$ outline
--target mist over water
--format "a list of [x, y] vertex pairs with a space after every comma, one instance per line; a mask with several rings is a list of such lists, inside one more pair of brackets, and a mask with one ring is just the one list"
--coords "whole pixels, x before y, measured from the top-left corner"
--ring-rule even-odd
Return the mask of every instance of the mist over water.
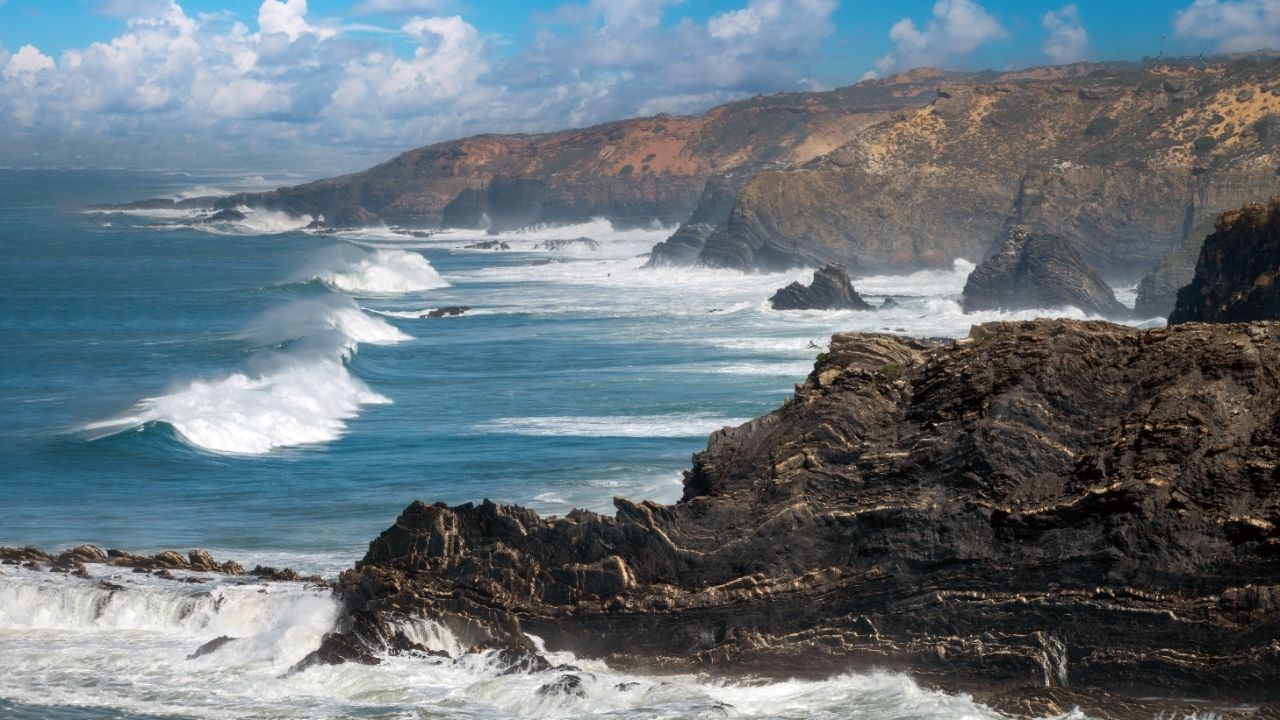
[[[0, 355], [0, 400], [12, 413], [0, 431], [11, 461], [0, 483], [0, 544], [60, 547], [84, 541], [136, 551], [206, 546], [218, 556], [332, 575], [350, 565], [411, 500], [515, 502], [549, 515], [583, 507], [609, 512], [614, 495], [673, 502], [681, 493], [680, 474], [711, 431], [773, 410], [805, 376], [833, 332], [858, 330], [925, 336], [962, 336], [974, 322], [1050, 314], [1084, 317], [1077, 309], [964, 316], [956, 300], [972, 264], [907, 275], [857, 278], [854, 285], [874, 304], [892, 296], [899, 306], [878, 312], [775, 312], [766, 305], [771, 292], [811, 271], [751, 275], [695, 269], [644, 270], [642, 257], [669, 229], [614, 230], [606, 221], [501, 234], [455, 231], [420, 238], [376, 228], [324, 237], [301, 231], [310, 220], [252, 213], [242, 222], [190, 226], [171, 213], [86, 213], [87, 204], [238, 189], [253, 179], [128, 173], [0, 172], [2, 326], [7, 352]], [[555, 659], [583, 667], [584, 697], [539, 694], [558, 672], [503, 676], [489, 658], [387, 658], [383, 665], [288, 671], [331, 627], [336, 609], [327, 594], [301, 584], [239, 585], [222, 577], [191, 585], [99, 568], [87, 579], [0, 566], [0, 717], [462, 718], [585, 717], [994, 718], [967, 699], [925, 691], [897, 674], [850, 675], [819, 682], [731, 683], [690, 676], [659, 678], [626, 675], [578, 658]], [[405, 630], [428, 646], [458, 654], [456, 639], [424, 620]], [[196, 647], [224, 635], [235, 639], [209, 655], [187, 660]], [[459, 317], [427, 318], [430, 310], [459, 304], [472, 308]], [[492, 238], [508, 244], [508, 252], [466, 247]], [[547, 241], [590, 237], [601, 245], [571, 244]]]

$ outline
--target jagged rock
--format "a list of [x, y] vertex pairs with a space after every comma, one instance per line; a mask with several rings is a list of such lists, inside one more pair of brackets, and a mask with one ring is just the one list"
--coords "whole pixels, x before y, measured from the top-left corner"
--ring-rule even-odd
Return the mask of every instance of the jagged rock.
[[901, 306], [894, 298], [890, 297], [886, 297], [881, 304], [880, 309], [893, 309]]
[[654, 246], [645, 267], [651, 268], [668, 267], [687, 267], [696, 263], [707, 239], [715, 229], [714, 225], [703, 223], [687, 223], [682, 225], [666, 240]]
[[343, 624], [324, 647], [341, 646], [357, 656], [385, 647], [400, 616], [432, 616], [450, 628], [464, 645], [506, 648], [512, 659], [537, 655], [526, 634], [542, 638], [548, 650], [604, 659], [620, 669], [822, 675], [875, 668], [908, 672], [925, 685], [966, 693], [1017, 715], [1062, 714], [1074, 706], [1097, 718], [1145, 718], [1192, 711], [1183, 698], [1214, 699], [1237, 707], [1280, 702], [1280, 426], [1280, 323], [1179, 326], [1143, 331], [1104, 322], [1043, 320], [984, 324], [951, 345], [883, 335], [837, 335], [794, 396], [770, 415], [714, 433], [685, 476], [683, 498], [674, 506], [617, 499], [613, 518], [580, 510], [552, 520], [513, 505], [412, 503], [338, 582]]
[[207, 217], [199, 218], [195, 222], [203, 224], [207, 224], [225, 222], [239, 222], [244, 221], [247, 217], [245, 213], [235, 209], [224, 209], [213, 214]]
[[1280, 319], [1280, 216], [1280, 195], [1267, 203], [1250, 203], [1236, 211], [1225, 213], [1217, 220], [1214, 232], [1204, 240], [1192, 281], [1178, 292], [1176, 305], [1169, 317], [1169, 324], [1189, 322], [1239, 322], [1267, 319]]
[[1205, 218], [1199, 226], [1188, 233], [1186, 238], [1181, 244], [1162, 259], [1139, 283], [1134, 311], [1134, 315], [1140, 318], [1166, 317], [1175, 307], [1178, 291], [1194, 278], [1197, 261], [1206, 236], [1212, 232], [1216, 217]]
[[193, 549], [188, 552], [188, 563], [191, 569], [196, 571], [211, 572], [221, 571], [221, 567], [207, 550], [201, 549]]
[[853, 287], [845, 268], [839, 265], [829, 264], [816, 270], [811, 284], [807, 287], [796, 281], [786, 287], [778, 290], [769, 300], [771, 306], [776, 310], [833, 310], [840, 309], [869, 310], [873, 307], [864, 301]]
[[463, 249], [491, 250], [496, 251], [509, 251], [511, 248], [507, 242], [495, 240], [487, 240], [465, 245]]
[[963, 311], [1038, 309], [1072, 306], [1090, 313], [1112, 318], [1127, 317], [1130, 311], [1116, 300], [1111, 289], [1092, 268], [1088, 266], [1065, 238], [1053, 235], [1034, 233], [1025, 226], [1010, 227], [992, 255], [973, 270], [966, 282], [962, 299]]
[[563, 674], [553, 681], [542, 685], [537, 691], [539, 695], [550, 696], [558, 695], [567, 696], [586, 697], [586, 692], [581, 677], [573, 674]]
[[534, 249], [541, 249], [551, 251], [561, 251], [577, 249], [588, 250], [598, 250], [600, 246], [599, 242], [591, 238], [585, 237], [567, 239], [549, 239], [536, 244]]
[[205, 643], [188, 655], [186, 659], [191, 660], [213, 653], [225, 645], [237, 639], [229, 636], [224, 635], [215, 638]]
[[446, 306], [439, 308], [430, 310], [424, 315], [428, 318], [437, 318], [457, 316], [463, 315], [472, 308], [469, 306]]

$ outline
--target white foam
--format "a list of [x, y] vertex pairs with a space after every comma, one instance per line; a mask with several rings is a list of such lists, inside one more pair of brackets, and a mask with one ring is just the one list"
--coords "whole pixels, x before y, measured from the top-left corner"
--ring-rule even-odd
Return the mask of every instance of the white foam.
[[380, 319], [363, 313], [349, 298], [333, 297], [299, 301], [260, 316], [243, 331], [240, 337], [264, 349], [252, 356], [244, 370], [216, 378], [189, 381], [159, 396], [144, 398], [127, 415], [85, 425], [82, 429], [95, 437], [156, 423], [169, 424], [187, 443], [209, 451], [232, 454], [262, 454], [278, 448], [337, 440], [363, 405], [391, 403], [351, 374], [345, 363], [362, 343], [386, 345], [408, 340], [409, 336]]
[[171, 199], [178, 201], [204, 197], [224, 197], [232, 194], [228, 191], [217, 187], [205, 185], [198, 185], [193, 187], [185, 189], [171, 196]]
[[[297, 216], [284, 212], [244, 206], [239, 206], [235, 209], [246, 215], [242, 220], [211, 222], [198, 222], [191, 225], [193, 229], [215, 234], [246, 235], [274, 235], [302, 230], [315, 220], [314, 216]], [[210, 210], [202, 210], [199, 214], [207, 214]]]
[[491, 434], [509, 434], [529, 436], [568, 437], [700, 437], [727, 426], [735, 426], [746, 422], [747, 418], [732, 418], [696, 413], [675, 413], [663, 415], [633, 416], [558, 416], [511, 418], [501, 418], [477, 424], [475, 430]]
[[315, 254], [300, 272], [293, 276], [292, 282], [317, 280], [339, 291], [362, 295], [393, 295], [420, 292], [449, 286], [421, 253], [397, 249], [383, 249], [367, 250], [347, 244], [328, 247]]

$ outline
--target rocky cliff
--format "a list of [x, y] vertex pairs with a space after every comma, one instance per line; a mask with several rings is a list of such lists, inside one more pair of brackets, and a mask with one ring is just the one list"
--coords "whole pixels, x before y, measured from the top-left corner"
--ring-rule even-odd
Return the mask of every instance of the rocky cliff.
[[1114, 319], [1127, 317], [1131, 312], [1116, 300], [1113, 292], [1097, 272], [1083, 261], [1070, 243], [1060, 236], [1033, 232], [1024, 226], [1014, 226], [1008, 229], [990, 257], [977, 266], [968, 278], [962, 294], [962, 306], [966, 312], [997, 309], [1008, 310], [1055, 308], [1071, 306], [1092, 314]]
[[405, 643], [397, 621], [422, 614], [445, 622], [468, 646], [501, 648], [513, 667], [545, 667], [524, 632], [543, 637], [548, 647], [644, 670], [751, 672], [790, 676], [878, 668], [905, 670], [925, 684], [966, 692], [1015, 714], [1047, 716], [1078, 706], [1100, 718], [1142, 718], [1191, 706], [1177, 698], [1218, 699], [1236, 707], [1280, 702], [1280, 377], [1280, 324], [1190, 325], [1143, 331], [1101, 322], [1043, 321], [976, 326], [968, 338], [946, 345], [878, 335], [838, 335], [793, 398], [768, 416], [716, 432], [686, 474], [683, 499], [673, 506], [617, 500], [613, 518], [579, 510], [559, 519], [489, 502], [455, 507], [414, 502], [339, 581], [346, 619], [308, 662], [377, 661], [376, 652]]
[[1239, 322], [1280, 319], [1280, 216], [1280, 195], [1266, 203], [1251, 203], [1236, 211], [1225, 213], [1216, 221], [1215, 232], [1204, 239], [1191, 283], [1178, 291], [1176, 305], [1169, 317], [1169, 324], [1189, 322]]
[[1234, 61], [1136, 66], [1108, 65], [1076, 77], [1001, 79], [995, 82], [947, 84], [930, 106], [901, 111], [891, 119], [867, 129], [834, 151], [794, 169], [756, 174], [738, 194], [724, 231], [710, 236], [699, 260], [705, 265], [752, 270], [841, 262], [855, 272], [946, 266], [958, 257], [980, 260], [1003, 227], [1015, 223], [1063, 235], [1089, 263], [1109, 277], [1137, 278], [1154, 266], [1207, 217], [1279, 191], [1277, 137], [1280, 120], [1280, 60], [1255, 58]]
[[603, 216], [623, 225], [644, 225], [655, 221], [672, 225], [689, 220], [723, 222], [737, 190], [759, 169], [807, 161], [841, 145], [860, 130], [882, 120], [895, 110], [927, 103], [941, 78], [951, 76], [943, 74], [883, 83], [871, 83], [827, 92], [782, 94], [733, 102], [691, 118], [662, 115], [540, 135], [487, 135], [446, 142], [411, 151], [364, 172], [269, 192], [237, 195], [219, 200], [219, 207], [261, 206], [301, 215], [322, 215], [330, 225], [388, 222], [407, 225], [510, 229], [538, 222], [572, 222]]

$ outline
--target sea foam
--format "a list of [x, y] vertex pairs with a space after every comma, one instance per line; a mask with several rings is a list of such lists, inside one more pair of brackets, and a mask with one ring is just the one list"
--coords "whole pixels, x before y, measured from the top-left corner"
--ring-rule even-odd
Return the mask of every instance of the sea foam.
[[347, 244], [329, 246], [316, 253], [292, 279], [294, 282], [319, 281], [338, 291], [361, 295], [392, 295], [418, 292], [445, 287], [449, 285], [420, 253], [398, 249], [365, 249]]
[[349, 420], [357, 415], [362, 405], [391, 403], [387, 397], [373, 391], [350, 372], [346, 364], [361, 343], [385, 345], [401, 342], [411, 337], [381, 319], [362, 312], [349, 297], [331, 296], [297, 301], [268, 312], [251, 322], [239, 336], [253, 347], [263, 348], [250, 357], [244, 369], [216, 378], [189, 381], [157, 396], [143, 399], [126, 415], [86, 425], [83, 430], [98, 437], [153, 423], [167, 423], [185, 442], [208, 451], [233, 454], [262, 454], [277, 448], [331, 441], [341, 436]]

